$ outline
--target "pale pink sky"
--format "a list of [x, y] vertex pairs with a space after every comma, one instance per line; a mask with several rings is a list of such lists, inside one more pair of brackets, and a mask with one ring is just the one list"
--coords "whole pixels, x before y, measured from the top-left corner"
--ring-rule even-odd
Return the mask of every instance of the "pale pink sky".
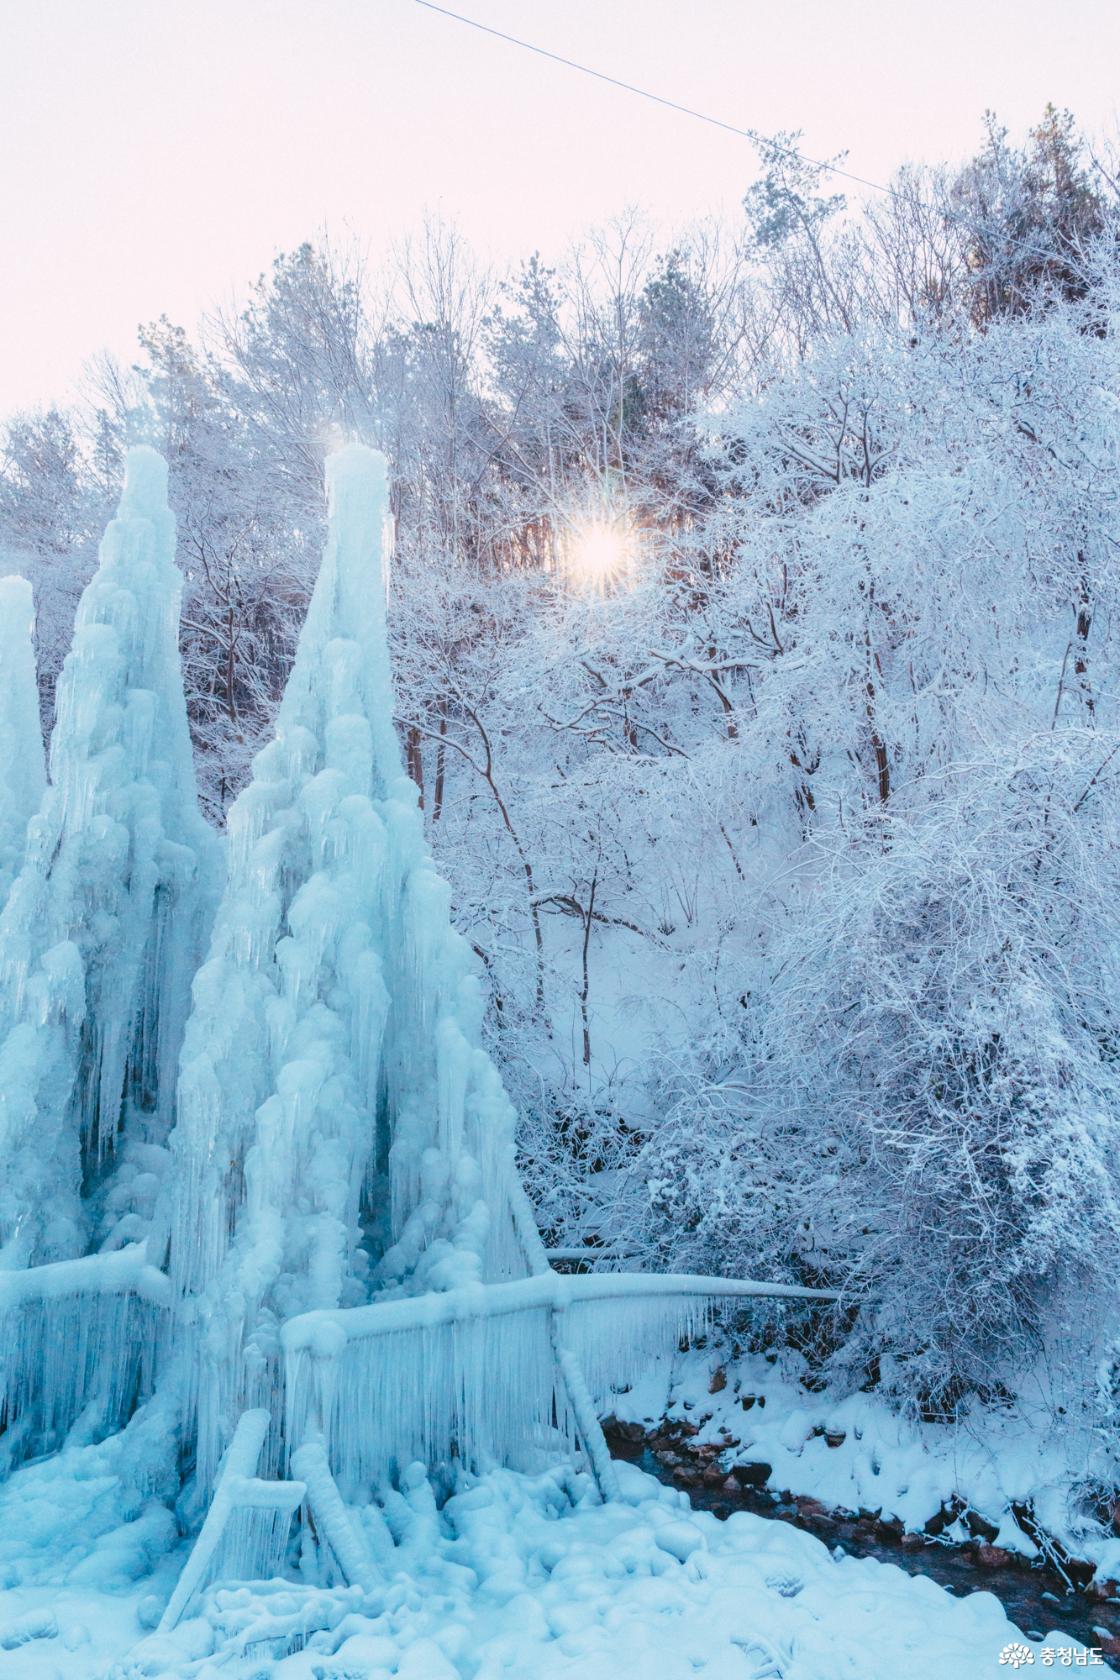
[[[130, 354], [137, 322], [165, 313], [191, 326], [205, 307], [231, 299], [282, 250], [329, 226], [341, 237], [355, 235], [374, 260], [432, 209], [451, 215], [483, 253], [500, 261], [536, 247], [553, 254], [583, 227], [636, 202], [670, 224], [735, 207], [754, 169], [750, 145], [502, 44], [402, 0], [0, 0], [0, 412], [69, 396], [85, 359], [102, 346]], [[1117, 128], [1120, 2], [1112, 0], [757, 0], [460, 0], [454, 8], [741, 126], [805, 129], [804, 149], [816, 156], [848, 147], [850, 168], [880, 181], [902, 160], [960, 157], [975, 146], [987, 105], [1019, 132], [1053, 99], [1099, 133]]]

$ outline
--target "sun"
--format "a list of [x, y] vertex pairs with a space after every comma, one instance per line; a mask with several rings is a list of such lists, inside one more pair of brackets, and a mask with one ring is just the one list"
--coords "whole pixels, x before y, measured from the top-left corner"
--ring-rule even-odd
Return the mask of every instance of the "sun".
[[592, 589], [600, 589], [617, 580], [628, 567], [631, 557], [631, 543], [627, 532], [620, 526], [602, 521], [594, 521], [578, 527], [572, 534], [567, 547], [567, 568], [574, 578]]

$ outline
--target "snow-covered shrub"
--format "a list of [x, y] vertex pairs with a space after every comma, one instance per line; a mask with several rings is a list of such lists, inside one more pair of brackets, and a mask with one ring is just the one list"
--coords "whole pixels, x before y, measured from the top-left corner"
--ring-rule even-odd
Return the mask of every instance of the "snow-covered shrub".
[[884, 1377], [905, 1397], [936, 1405], [968, 1390], [984, 1390], [1030, 1361], [1062, 1327], [1053, 1321], [1067, 1296], [1106, 1300], [1116, 1274], [1120, 1192], [1116, 1145], [1120, 1128], [1118, 961], [1120, 948], [1120, 863], [1115, 846], [1116, 740], [1097, 732], [1075, 731], [1018, 742], [994, 760], [963, 767], [835, 855], [774, 947], [749, 1062], [739, 1075], [748, 1125], [734, 1125], [735, 1154], [718, 1161], [705, 1120], [700, 1157], [713, 1159], [708, 1189], [694, 1198], [709, 1209], [730, 1194], [752, 1251], [786, 1266], [815, 1264], [861, 1308], [844, 1357], [881, 1360]]

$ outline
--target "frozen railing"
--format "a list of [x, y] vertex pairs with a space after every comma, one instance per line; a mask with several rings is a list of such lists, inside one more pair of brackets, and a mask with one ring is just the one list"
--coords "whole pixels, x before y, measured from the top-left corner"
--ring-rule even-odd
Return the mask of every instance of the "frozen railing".
[[825, 1302], [836, 1298], [828, 1291], [730, 1278], [616, 1273], [563, 1276], [548, 1268], [529, 1277], [357, 1307], [307, 1313], [286, 1321], [282, 1333], [286, 1364], [286, 1438], [293, 1443], [322, 1432], [331, 1464], [350, 1485], [374, 1482], [415, 1459], [433, 1460], [453, 1448], [472, 1466], [561, 1439], [587, 1449], [604, 1495], [613, 1492], [613, 1475], [592, 1405], [616, 1385], [632, 1379], [651, 1356], [707, 1329], [715, 1304], [759, 1298]]
[[82, 1413], [95, 1406], [94, 1427], [107, 1432], [122, 1426], [136, 1405], [153, 1391], [161, 1318], [172, 1302], [168, 1279], [146, 1260], [145, 1245], [135, 1244], [117, 1251], [0, 1273], [0, 1451], [5, 1469], [27, 1457], [57, 1447]]

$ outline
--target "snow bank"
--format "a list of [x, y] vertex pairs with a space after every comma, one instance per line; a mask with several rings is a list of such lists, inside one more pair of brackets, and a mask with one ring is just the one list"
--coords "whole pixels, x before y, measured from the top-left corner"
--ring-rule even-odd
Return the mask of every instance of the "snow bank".
[[802, 1363], [794, 1353], [778, 1361], [760, 1354], [733, 1354], [728, 1343], [713, 1339], [682, 1354], [664, 1346], [629, 1386], [617, 1382], [602, 1404], [622, 1423], [639, 1423], [648, 1434], [688, 1430], [683, 1450], [699, 1449], [698, 1460], [723, 1476], [739, 1463], [769, 1467], [765, 1485], [774, 1493], [809, 1498], [832, 1510], [873, 1515], [918, 1534], [930, 1523], [944, 1544], [964, 1544], [975, 1538], [977, 1518], [999, 1546], [1034, 1561], [1039, 1549], [1013, 1515], [1012, 1506], [1031, 1509], [1039, 1527], [1072, 1557], [1096, 1564], [1100, 1582], [1120, 1577], [1120, 1545], [1089, 1512], [1093, 1489], [1109, 1485], [1112, 1443], [1077, 1415], [1058, 1416], [1047, 1406], [1024, 1397], [1016, 1408], [985, 1410], [956, 1422], [927, 1422], [902, 1416], [880, 1391], [850, 1393], [838, 1388], [807, 1389], [797, 1380]]
[[[1011, 1641], [1027, 1643], [1038, 1669], [1043, 1643], [1024, 1640], [989, 1593], [956, 1600], [931, 1582], [875, 1562], [833, 1557], [821, 1543], [786, 1526], [741, 1514], [722, 1524], [628, 1466], [622, 1467], [625, 1499], [599, 1505], [588, 1480], [559, 1469], [534, 1477], [499, 1471], [475, 1483], [465, 1478], [437, 1512], [428, 1481], [407, 1476], [383, 1508], [398, 1537], [392, 1565], [370, 1589], [332, 1586], [312, 1554], [305, 1554], [301, 1577], [243, 1586], [215, 1584], [173, 1634], [145, 1635], [137, 1613], [148, 1616], [148, 1596], [167, 1592], [164, 1572], [111, 1597], [89, 1580], [80, 1599], [72, 1563], [47, 1599], [33, 1585], [10, 1592], [4, 1619], [17, 1626], [49, 1607], [61, 1631], [8, 1658], [11, 1680], [88, 1680], [94, 1673], [124, 1680], [214, 1680], [233, 1673], [289, 1680], [474, 1680], [501, 1674], [538, 1680], [613, 1680], [621, 1672], [672, 1680], [782, 1677], [786, 1680], [982, 1680], [1001, 1671], [998, 1653]], [[9, 1484], [7, 1516], [15, 1517], [20, 1480]], [[1074, 1640], [1055, 1631], [1044, 1643], [1077, 1649]]]

